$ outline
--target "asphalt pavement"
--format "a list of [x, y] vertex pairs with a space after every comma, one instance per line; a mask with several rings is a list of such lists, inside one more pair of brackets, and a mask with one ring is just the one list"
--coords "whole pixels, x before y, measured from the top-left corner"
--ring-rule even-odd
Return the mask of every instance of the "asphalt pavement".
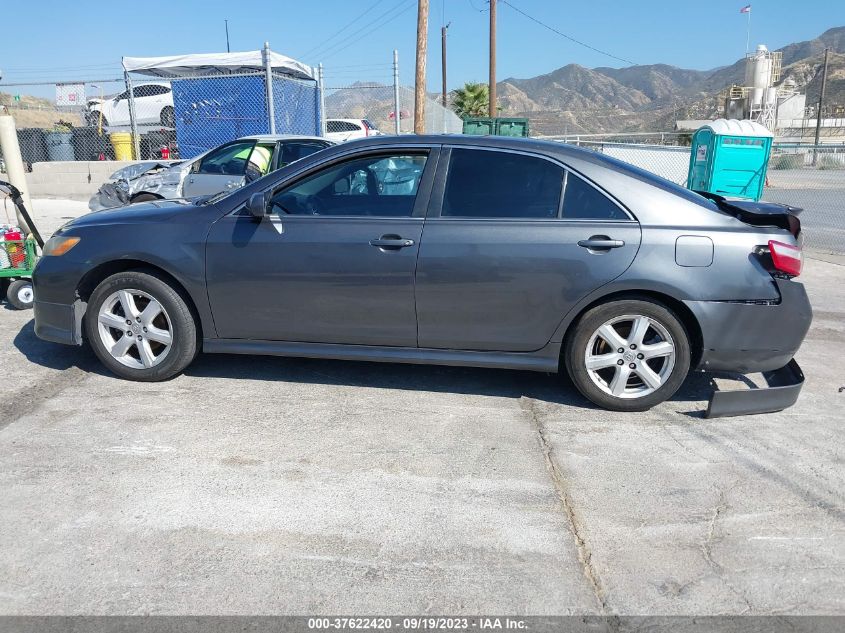
[[609, 413], [592, 407], [563, 377], [525, 372], [262, 357], [203, 356], [181, 377], [158, 384], [129, 383], [109, 376], [86, 350], [44, 343], [34, 336], [31, 313], [0, 308], [0, 526], [0, 614], [208, 614], [421, 613], [482, 614], [845, 614], [845, 478], [842, 434], [845, 376], [845, 267], [810, 259], [804, 273], [816, 319], [798, 358], [808, 378], [798, 405], [776, 414], [707, 420], [701, 416], [714, 382], [730, 387], [726, 378], [694, 373], [674, 399], [642, 414]]

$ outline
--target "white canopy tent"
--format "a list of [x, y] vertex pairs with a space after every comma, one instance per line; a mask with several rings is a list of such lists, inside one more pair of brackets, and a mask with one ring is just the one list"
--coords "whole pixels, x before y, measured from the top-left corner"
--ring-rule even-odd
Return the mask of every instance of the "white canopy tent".
[[[192, 54], [154, 57], [122, 57], [124, 71], [167, 79], [174, 79], [223, 74], [252, 73], [265, 70], [263, 55], [261, 50], [243, 52]], [[296, 60], [272, 51], [268, 51], [273, 72], [289, 76], [296, 79], [314, 80], [315, 76], [312, 68]]]

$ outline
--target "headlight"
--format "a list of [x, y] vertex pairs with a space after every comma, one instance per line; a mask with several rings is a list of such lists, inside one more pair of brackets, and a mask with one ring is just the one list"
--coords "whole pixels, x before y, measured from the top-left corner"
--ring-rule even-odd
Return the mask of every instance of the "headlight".
[[80, 241], [80, 237], [75, 237], [53, 236], [48, 240], [43, 249], [43, 256], [59, 256], [63, 255], [73, 248]]

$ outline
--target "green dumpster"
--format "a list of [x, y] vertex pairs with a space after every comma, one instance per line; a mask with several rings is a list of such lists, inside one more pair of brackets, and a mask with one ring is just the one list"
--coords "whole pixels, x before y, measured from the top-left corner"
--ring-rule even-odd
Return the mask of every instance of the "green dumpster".
[[762, 196], [773, 137], [772, 133], [758, 122], [720, 119], [698, 128], [693, 137], [688, 175], [687, 187], [692, 190], [709, 192], [724, 196], [759, 200]]
[[500, 136], [521, 137], [529, 137], [529, 123], [527, 118], [507, 118], [499, 117], [496, 121], [496, 135]]
[[495, 119], [484, 117], [474, 117], [464, 119], [463, 124], [463, 134], [470, 135], [493, 135], [496, 131]]

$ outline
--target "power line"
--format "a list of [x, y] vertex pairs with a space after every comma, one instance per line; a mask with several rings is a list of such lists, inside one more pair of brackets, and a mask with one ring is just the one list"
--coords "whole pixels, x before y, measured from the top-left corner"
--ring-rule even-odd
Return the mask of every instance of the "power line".
[[523, 11], [506, 0], [501, 0], [503, 4], [508, 6], [512, 9], [530, 20], [559, 35], [577, 44], [606, 56], [632, 65], [637, 65], [633, 61], [623, 58], [617, 56], [592, 46], [570, 36], [548, 25]]
[[[325, 59], [333, 56], [343, 51], [357, 43], [364, 38], [404, 14], [415, 5], [417, 0], [411, 0], [411, 2], [405, 5], [401, 4], [386, 12], [380, 16], [371, 24], [357, 31], [327, 50], [322, 53], [322, 58]], [[346, 42], [361, 32], [361, 36], [338, 48], [337, 47]], [[373, 27], [368, 30], [365, 31], [368, 27]], [[399, 12], [395, 12], [398, 8]]]
[[383, 1], [384, 0], [376, 0], [369, 8], [364, 11], [356, 18], [348, 23], [330, 37], [323, 40], [316, 46], [309, 50], [301, 56], [303, 59], [307, 57], [312, 53], [321, 49], [329, 42], [344, 32], [359, 21]]

